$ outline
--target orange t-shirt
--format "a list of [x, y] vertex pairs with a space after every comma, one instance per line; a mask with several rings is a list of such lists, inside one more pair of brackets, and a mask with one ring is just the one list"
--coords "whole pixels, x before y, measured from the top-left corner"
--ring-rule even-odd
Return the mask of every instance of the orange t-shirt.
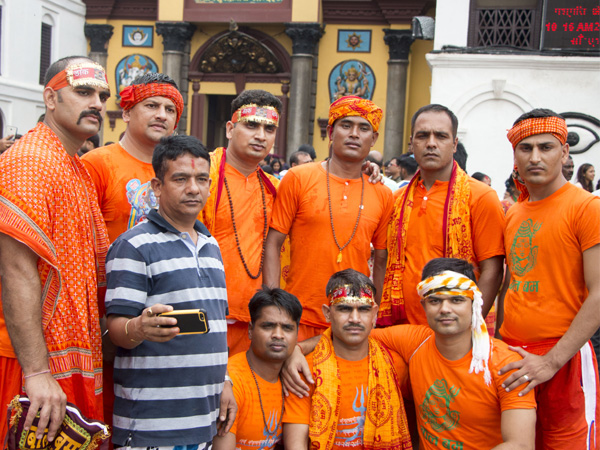
[[542, 201], [517, 203], [508, 210], [505, 234], [505, 244], [508, 264], [512, 279], [505, 298], [504, 321], [500, 331], [503, 337], [526, 343], [562, 337], [569, 327], [588, 295], [583, 270], [583, 252], [600, 243], [600, 198], [567, 182], [563, 187]]
[[409, 363], [409, 371], [414, 401], [416, 407], [419, 434], [422, 448], [426, 450], [443, 448], [490, 449], [503, 442], [501, 432], [501, 412], [513, 409], [531, 409], [536, 407], [533, 390], [522, 397], [517, 396], [525, 385], [510, 392], [500, 386], [512, 371], [498, 377], [498, 370], [507, 364], [521, 359], [519, 355], [509, 350], [507, 344], [493, 338], [492, 356], [489, 361], [489, 369], [492, 376], [491, 386], [486, 385], [482, 373], [469, 373], [472, 351], [457, 361], [448, 360], [441, 355], [436, 346], [434, 332], [426, 326], [400, 325], [372, 331], [372, 336], [400, 354], [403, 359]]
[[[211, 195], [199, 217], [207, 226], [219, 244], [225, 268], [229, 311], [228, 317], [244, 322], [251, 322], [247, 303], [262, 285], [262, 275], [256, 279], [251, 279], [246, 272], [237, 247], [231, 215], [230, 204], [224, 184], [216, 211], [215, 206], [219, 181], [218, 173], [221, 162], [215, 151], [211, 155]], [[231, 165], [225, 164], [225, 175], [232, 197], [235, 221], [240, 247], [249, 270], [255, 276], [258, 272], [261, 258], [264, 226], [263, 205], [261, 189], [256, 171], [246, 177]], [[266, 185], [264, 189], [267, 214], [267, 229], [270, 222], [274, 199]], [[269, 175], [269, 179], [276, 188], [279, 181]]]
[[[285, 289], [298, 297], [304, 307], [301, 323], [322, 328], [328, 327], [322, 315], [321, 306], [326, 301], [325, 288], [330, 276], [341, 270], [352, 268], [366, 275], [370, 274], [368, 263], [371, 253], [370, 243], [377, 249], [386, 249], [387, 226], [393, 205], [393, 198], [390, 189], [381, 184], [372, 185], [364, 174], [364, 206], [355, 235], [348, 246], [342, 250], [342, 263], [336, 263], [339, 252], [333, 237], [328, 202], [326, 172], [320, 163], [311, 163], [291, 168], [281, 182], [274, 208], [271, 228], [290, 236], [291, 261]], [[338, 244], [342, 246], [350, 239], [355, 226], [361, 198], [362, 179], [343, 179], [330, 174], [331, 201], [335, 231]]]
[[[257, 448], [272, 449], [282, 438], [282, 427], [280, 423], [282, 406], [282, 389], [280, 380], [275, 383], [271, 383], [256, 375], [256, 379], [260, 389], [260, 399], [252, 373], [246, 358], [246, 353], [242, 352], [230, 357], [228, 363], [228, 371], [233, 383], [233, 390], [238, 409], [234, 423], [229, 431], [236, 435], [236, 449], [245, 450], [252, 450]], [[270, 433], [265, 426], [261, 409], [261, 399], [264, 413]], [[287, 410], [287, 400], [285, 402]]]
[[[444, 257], [443, 226], [444, 209], [448, 188], [448, 182], [437, 181], [427, 192], [421, 179], [414, 193], [414, 201], [406, 236], [406, 263], [403, 281], [403, 292], [408, 323], [412, 324], [427, 325], [427, 321], [416, 287], [421, 280], [422, 270], [426, 263], [435, 258]], [[471, 198], [470, 205], [473, 248], [477, 262], [499, 255], [504, 255], [503, 238], [504, 214], [496, 192], [486, 185], [470, 177]], [[391, 222], [388, 231], [388, 241], [398, 239], [398, 222]], [[406, 187], [394, 192], [396, 209], [401, 207], [403, 195]], [[427, 197], [425, 210], [422, 209], [424, 197]], [[392, 288], [384, 285], [384, 290]]]
[[[339, 374], [341, 382], [341, 401], [336, 434], [333, 449], [363, 448], [363, 434], [366, 410], [368, 403], [368, 356], [358, 361], [350, 361], [337, 357]], [[301, 399], [292, 394], [286, 400], [286, 413], [284, 417], [284, 423], [309, 424], [311, 398], [314, 391], [314, 385], [311, 385], [310, 396]], [[407, 369], [405, 364], [397, 353], [390, 351], [398, 377], [399, 384], [406, 378]], [[308, 354], [306, 358], [311, 373], [313, 369], [313, 361], [312, 354]]]
[[83, 156], [82, 160], [91, 176], [95, 185], [101, 210], [107, 227], [111, 244], [121, 234], [131, 228], [144, 219], [151, 209], [158, 205], [150, 186], [150, 181], [155, 175], [151, 163], [146, 163], [131, 156], [118, 142], [91, 151]]

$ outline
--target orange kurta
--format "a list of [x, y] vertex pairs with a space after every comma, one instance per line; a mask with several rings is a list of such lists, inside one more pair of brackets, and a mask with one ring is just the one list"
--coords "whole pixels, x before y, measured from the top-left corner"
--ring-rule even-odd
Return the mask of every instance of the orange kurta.
[[518, 395], [525, 385], [507, 393], [502, 386], [503, 381], [514, 371], [498, 376], [498, 370], [507, 364], [521, 359], [519, 355], [509, 350], [506, 344], [496, 339], [492, 339], [493, 344], [489, 364], [492, 380], [491, 386], [486, 384], [482, 373], [469, 373], [472, 354], [470, 350], [463, 358], [454, 361], [444, 358], [435, 346], [435, 335], [429, 327], [412, 325], [391, 327], [373, 330], [372, 336], [389, 348], [399, 353], [402, 358], [408, 362], [412, 391], [416, 408], [421, 448], [426, 450], [462, 448], [467, 449], [491, 449], [502, 442], [501, 427], [501, 412], [513, 409], [532, 409], [536, 407], [534, 396], [532, 391], [522, 397]]
[[[108, 246], [108, 237], [96, 198], [94, 186], [88, 173], [78, 157], [69, 156], [56, 135], [44, 124], [40, 123], [0, 157], [0, 231], [26, 244], [39, 256], [38, 267], [42, 288], [42, 325], [48, 351], [50, 369], [66, 394], [68, 401], [74, 403], [89, 418], [102, 420], [102, 363], [100, 330], [97, 299], [99, 285], [104, 285], [104, 262]], [[3, 315], [0, 308], [0, 356], [14, 358], [15, 354], [8, 337]]]
[[[262, 275], [253, 281], [247, 274], [238, 251], [231, 216], [229, 200], [220, 173], [223, 152], [221, 148], [211, 153], [211, 165], [210, 176], [211, 180], [210, 197], [201, 213], [200, 218], [218, 242], [224, 262], [229, 309], [228, 317], [246, 323], [251, 322], [247, 304], [251, 298], [262, 285]], [[263, 231], [264, 221], [261, 188], [257, 174], [259, 169], [246, 177], [229, 164], [225, 163], [224, 172], [232, 197], [237, 232], [241, 249], [249, 270], [255, 276], [259, 270], [263, 241]], [[267, 227], [270, 222], [274, 199], [273, 193], [265, 186], [265, 196], [267, 216]], [[273, 186], [277, 187], [279, 180], [272, 176], [266, 175]]]
[[151, 192], [150, 181], [155, 174], [151, 163], [146, 163], [131, 156], [118, 142], [110, 145], [93, 150], [81, 157], [95, 185], [101, 210], [107, 227], [111, 244], [121, 234], [143, 220], [152, 208], [157, 206], [157, 201]]
[[[422, 269], [430, 259], [444, 257], [444, 240], [443, 223], [445, 202], [448, 190], [448, 182], [436, 181], [428, 192], [420, 179], [415, 189], [414, 200], [406, 235], [405, 268], [401, 289], [404, 297], [404, 305], [406, 317], [395, 322], [427, 325], [427, 320], [415, 287], [421, 280]], [[470, 196], [469, 207], [472, 242], [475, 264], [485, 259], [504, 254], [503, 241], [504, 214], [496, 193], [490, 187], [469, 177]], [[399, 270], [398, 257], [398, 220], [402, 210], [402, 200], [406, 187], [396, 191], [394, 209], [388, 230], [388, 259], [382, 304], [393, 295], [392, 288], [394, 282], [393, 271]]]
[[[387, 224], [391, 213], [393, 200], [391, 190], [381, 184], [370, 184], [366, 175], [362, 175], [364, 182], [364, 206], [354, 238], [342, 252], [342, 262], [337, 262], [339, 251], [333, 237], [328, 204], [326, 172], [320, 163], [311, 163], [291, 168], [281, 182], [274, 208], [271, 228], [290, 236], [291, 261], [286, 281], [286, 290], [298, 297], [304, 307], [301, 324], [325, 328], [327, 324], [322, 315], [321, 306], [326, 300], [325, 288], [330, 276], [341, 270], [351, 268], [370, 276], [368, 261], [371, 255], [371, 242], [375, 249], [385, 249]], [[362, 185], [361, 179], [344, 179], [330, 174], [331, 203], [335, 230], [338, 243], [342, 246], [349, 240], [355, 226], [360, 204]]]

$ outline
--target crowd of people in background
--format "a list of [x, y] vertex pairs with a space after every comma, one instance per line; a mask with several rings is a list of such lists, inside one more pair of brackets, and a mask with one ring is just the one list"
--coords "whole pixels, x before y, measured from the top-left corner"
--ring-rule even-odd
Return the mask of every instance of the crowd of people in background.
[[[331, 103], [328, 118], [329, 156], [320, 160], [311, 145], [302, 145], [285, 160], [273, 153], [283, 103], [265, 90], [244, 90], [233, 100], [226, 128], [227, 146], [209, 150], [195, 137], [175, 134], [185, 104], [177, 83], [165, 74], [146, 73], [120, 92], [122, 115], [127, 127], [120, 141], [100, 146], [99, 136], [110, 92], [105, 69], [87, 57], [72, 56], [53, 62], [45, 77], [43, 95], [46, 112], [34, 128], [21, 137], [8, 136], [0, 141], [0, 437], [16, 448], [45, 448], [52, 440], [58, 448], [80, 449], [63, 425], [68, 402], [90, 421], [110, 424], [112, 436], [104, 448], [191, 450], [310, 449], [599, 449], [600, 385], [598, 370], [600, 304], [600, 197], [593, 195], [595, 172], [592, 164], [581, 164], [574, 181], [565, 118], [541, 107], [520, 115], [507, 133], [515, 165], [501, 202], [485, 172], [466, 173], [467, 151], [458, 140], [458, 117], [443, 104], [424, 105], [412, 116], [409, 147], [386, 162], [376, 148], [384, 112], [375, 102], [355, 96], [344, 96]], [[108, 435], [87, 436], [92, 450]], [[84, 436], [89, 422], [82, 418], [76, 429]]]

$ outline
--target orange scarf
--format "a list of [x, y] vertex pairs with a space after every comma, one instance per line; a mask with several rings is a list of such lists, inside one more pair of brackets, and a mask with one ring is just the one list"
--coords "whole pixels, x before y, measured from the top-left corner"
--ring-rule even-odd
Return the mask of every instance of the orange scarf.
[[[402, 195], [397, 199], [388, 230], [388, 260], [381, 303], [379, 310], [378, 326], [388, 326], [397, 324], [406, 319], [403, 290], [403, 279], [406, 261], [407, 232], [413, 207], [414, 195], [420, 179], [420, 171], [417, 171]], [[469, 183], [469, 176], [454, 162], [447, 193], [444, 210], [443, 225], [443, 240], [444, 244], [443, 257], [461, 258], [475, 264], [475, 257], [472, 242], [472, 230], [470, 208], [471, 193]], [[423, 243], [413, 243], [413, 245], [426, 245]]]
[[[365, 418], [363, 436], [363, 446], [364, 450], [387, 449], [412, 449], [404, 408], [403, 400], [399, 392], [398, 380], [389, 351], [374, 339], [369, 338], [368, 405]], [[333, 347], [331, 328], [328, 328], [323, 334], [313, 353], [313, 375], [316, 387], [312, 397], [309, 430], [312, 448], [328, 450], [333, 447], [339, 416], [341, 401], [341, 386], [338, 366]]]
[[41, 122], [0, 157], [0, 231], [25, 244], [39, 256], [38, 269], [42, 286], [42, 326], [49, 356], [49, 367], [70, 401], [78, 406], [87, 417], [102, 420], [102, 354], [98, 307], [99, 287], [105, 286], [104, 264], [109, 243], [106, 228], [97, 200], [96, 191], [91, 178], [78, 156], [70, 157], [54, 132]]

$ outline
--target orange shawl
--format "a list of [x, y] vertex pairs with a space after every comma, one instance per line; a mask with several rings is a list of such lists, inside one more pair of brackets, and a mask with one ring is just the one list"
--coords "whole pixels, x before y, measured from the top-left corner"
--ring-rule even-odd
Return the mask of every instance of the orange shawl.
[[[70, 157], [55, 133], [42, 122], [35, 127], [0, 157], [0, 231], [30, 247], [39, 257], [38, 267], [42, 288], [42, 325], [48, 351], [50, 369], [71, 402], [78, 406], [87, 417], [102, 420], [102, 354], [98, 307], [98, 289], [105, 284], [104, 262], [108, 246], [108, 235], [98, 204], [94, 184], [78, 156]], [[0, 309], [0, 337], [2, 341], [0, 354], [14, 358], [14, 352], [7, 337], [3, 314]]]
[[[388, 258], [381, 303], [379, 310], [378, 326], [388, 326], [397, 324], [406, 319], [406, 315], [404, 307], [403, 280], [406, 258], [407, 232], [413, 207], [413, 201], [415, 192], [420, 179], [420, 172], [418, 170], [401, 196], [397, 199], [388, 230]], [[471, 193], [469, 183], [469, 177], [454, 161], [445, 203], [443, 222], [443, 240], [444, 244], [443, 257], [452, 257], [466, 260], [475, 264], [475, 258], [472, 241], [472, 232], [470, 208]], [[428, 245], [425, 243], [412, 243], [412, 245]]]
[[[393, 362], [388, 350], [376, 340], [369, 338], [368, 405], [365, 418], [363, 436], [363, 448], [367, 450], [384, 449], [399, 450], [412, 448], [403, 402]], [[316, 386], [312, 396], [309, 429], [311, 448], [328, 450], [333, 447], [341, 405], [341, 387], [338, 366], [333, 346], [331, 328], [328, 328], [323, 334], [313, 353], [313, 376]]]

